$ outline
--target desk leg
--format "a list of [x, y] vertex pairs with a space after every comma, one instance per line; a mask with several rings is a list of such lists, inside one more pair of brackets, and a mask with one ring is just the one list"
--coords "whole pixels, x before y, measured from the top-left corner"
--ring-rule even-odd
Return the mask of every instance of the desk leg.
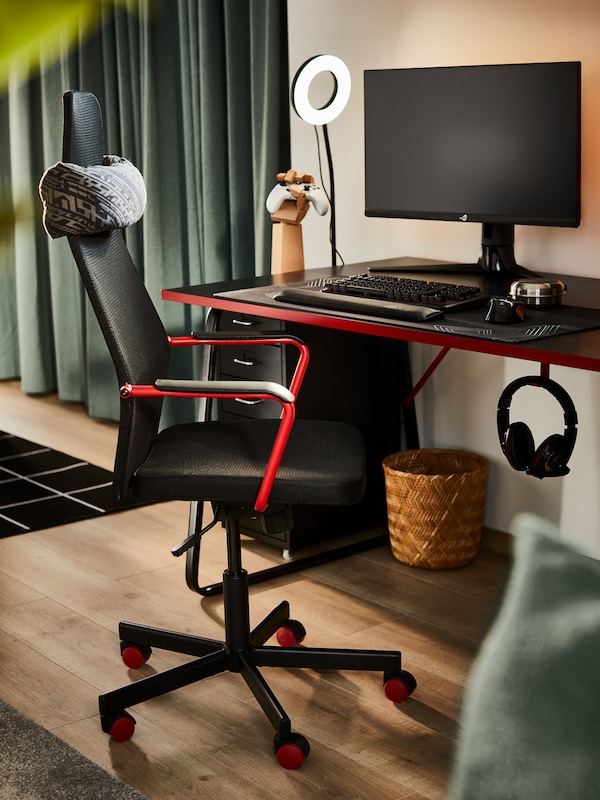
[[[199, 538], [197, 543], [186, 552], [186, 582], [190, 590], [203, 594], [198, 582], [198, 577], [201, 542]], [[193, 501], [190, 505], [190, 510], [188, 526], [188, 537], [201, 530], [204, 503], [200, 501]], [[208, 380], [214, 377], [215, 347], [205, 347], [203, 353], [200, 374], [200, 380]], [[206, 316], [204, 328], [204, 332], [212, 332], [217, 329], [220, 313], [217, 309], [209, 308]], [[198, 421], [205, 421], [210, 418], [212, 411], [211, 399], [202, 397], [199, 401], [198, 414]]]
[[[403, 398], [409, 397], [413, 390], [413, 386], [409, 348], [408, 342], [398, 342], [398, 357], [400, 368], [401, 393]], [[415, 405], [413, 401], [406, 406], [403, 403], [404, 409], [403, 414], [406, 444], [406, 449], [417, 449], [420, 447], [419, 436]]]

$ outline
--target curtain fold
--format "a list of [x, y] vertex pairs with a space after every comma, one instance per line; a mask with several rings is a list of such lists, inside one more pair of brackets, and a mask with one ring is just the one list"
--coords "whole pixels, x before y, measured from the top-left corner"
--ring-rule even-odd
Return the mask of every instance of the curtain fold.
[[[147, 3], [139, 0], [136, 14], [104, 3], [101, 28], [26, 83], [14, 81], [0, 98], [0, 199], [2, 215], [0, 250], [0, 379], [21, 377], [23, 391], [30, 393], [56, 392], [64, 400], [85, 402], [91, 416], [118, 418], [118, 402], [113, 365], [82, 288], [66, 239], [48, 240], [42, 228], [37, 184], [43, 171], [61, 158], [62, 94], [68, 89], [84, 89], [96, 93], [103, 109], [106, 152], [127, 157], [144, 173], [149, 201], [142, 221], [125, 232], [127, 243], [168, 331], [178, 335], [203, 324], [203, 310], [160, 300], [162, 288], [264, 274], [269, 271], [271, 226], [264, 202], [278, 172], [290, 167], [286, 4], [276, 0], [181, 0]], [[175, 349], [174, 374], [193, 375], [192, 355]], [[191, 406], [182, 415], [167, 405], [167, 420], [190, 417]], [[14, 225], [6, 223], [15, 207], [19, 211]]]

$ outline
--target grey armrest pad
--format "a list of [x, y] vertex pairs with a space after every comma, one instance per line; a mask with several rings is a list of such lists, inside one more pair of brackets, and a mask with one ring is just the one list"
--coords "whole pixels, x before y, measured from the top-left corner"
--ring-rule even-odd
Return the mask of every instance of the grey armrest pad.
[[285, 387], [275, 382], [267, 381], [206, 381], [158, 379], [154, 385], [158, 390], [188, 393], [225, 394], [234, 396], [253, 394], [262, 395], [267, 394], [286, 403], [292, 403], [295, 399], [294, 395]]

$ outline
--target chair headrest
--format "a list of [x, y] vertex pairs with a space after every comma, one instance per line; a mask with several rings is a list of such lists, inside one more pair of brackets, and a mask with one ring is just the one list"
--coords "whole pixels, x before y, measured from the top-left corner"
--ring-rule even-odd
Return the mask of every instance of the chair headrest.
[[90, 235], [130, 226], [141, 218], [146, 204], [146, 190], [144, 180], [138, 169], [128, 160], [118, 156], [106, 155], [102, 164], [85, 167], [72, 163], [60, 162], [46, 170], [40, 181], [39, 192], [43, 207], [42, 220], [47, 233], [52, 239], [67, 235]]

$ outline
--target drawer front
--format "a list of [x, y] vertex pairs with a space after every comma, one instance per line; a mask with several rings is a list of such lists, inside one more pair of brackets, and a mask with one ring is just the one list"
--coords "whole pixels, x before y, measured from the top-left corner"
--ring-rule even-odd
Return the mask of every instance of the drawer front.
[[[218, 407], [219, 411], [219, 417], [224, 419], [223, 415], [234, 415], [238, 417], [269, 419], [275, 419], [279, 417], [281, 413], [281, 406], [277, 401], [256, 399], [251, 400], [236, 398], [227, 398], [219, 401]], [[231, 380], [233, 376], [221, 375], [222, 380]]]
[[225, 311], [221, 311], [219, 316], [218, 329], [222, 331], [237, 331], [241, 330], [254, 331], [258, 330], [273, 331], [280, 331], [284, 329], [284, 325], [282, 321], [269, 319], [247, 314]]
[[234, 346], [220, 347], [218, 352], [219, 358], [219, 374], [254, 380], [271, 380], [281, 383], [283, 375], [282, 348], [276, 345], [254, 346], [254, 345]]

